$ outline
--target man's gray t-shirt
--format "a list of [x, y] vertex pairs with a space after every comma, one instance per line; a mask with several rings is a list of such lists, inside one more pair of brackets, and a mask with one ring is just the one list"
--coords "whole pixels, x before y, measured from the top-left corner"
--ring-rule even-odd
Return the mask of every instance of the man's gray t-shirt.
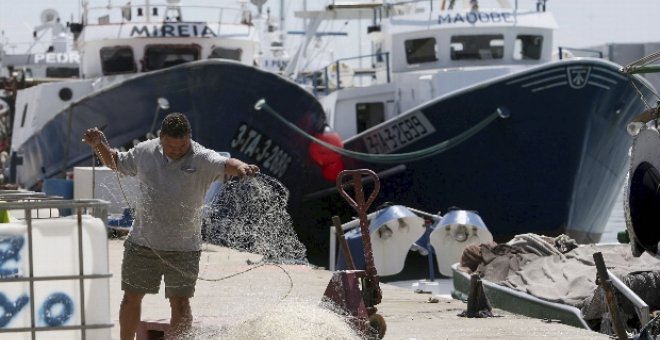
[[118, 152], [118, 171], [125, 175], [137, 176], [140, 187], [133, 226], [128, 238], [130, 242], [150, 248], [165, 251], [196, 251], [201, 249], [201, 218], [204, 196], [211, 183], [215, 181], [223, 181], [226, 158], [191, 140], [191, 150], [179, 160], [170, 160], [164, 155], [159, 137], [139, 144], [127, 152]]

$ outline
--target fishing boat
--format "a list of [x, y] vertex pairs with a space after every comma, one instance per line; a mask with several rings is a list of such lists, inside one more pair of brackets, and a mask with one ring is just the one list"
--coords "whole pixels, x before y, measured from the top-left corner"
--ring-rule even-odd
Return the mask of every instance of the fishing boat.
[[273, 119], [256, 111], [254, 105], [260, 99], [266, 99], [306, 133], [315, 134], [322, 132], [326, 117], [317, 100], [299, 85], [276, 74], [278, 58], [285, 58], [274, 31], [275, 25], [267, 14], [262, 12], [263, 1], [254, 2], [255, 7], [242, 0], [234, 7], [205, 6], [192, 3], [182, 4], [177, 0], [162, 2], [134, 2], [119, 6], [105, 3], [96, 6], [84, 1], [80, 22], [69, 24], [80, 58], [80, 80], [46, 83], [18, 91], [11, 145], [15, 181], [25, 188], [36, 188], [45, 179], [64, 176], [74, 166], [92, 164], [92, 153], [88, 146], [80, 142], [81, 133], [87, 128], [96, 126], [103, 130], [110, 145], [128, 149], [138, 142], [158, 135], [158, 123], [168, 112], [177, 111], [186, 114], [192, 125], [193, 138], [207, 147], [257, 159], [263, 172], [288, 183], [296, 183], [310, 158], [305, 147], [309, 142], [295, 133], [278, 130]]
[[[558, 26], [543, 0], [536, 2], [536, 7], [526, 11], [501, 0], [490, 9], [476, 1], [452, 2], [421, 11], [416, 3], [348, 2], [334, 1], [322, 10], [297, 12], [310, 23], [306, 41], [310, 41], [323, 20], [349, 20], [353, 18], [374, 18], [366, 30], [373, 47], [361, 66], [352, 63], [356, 58], [337, 59], [321, 69], [304, 69], [306, 63], [298, 60], [309, 47], [302, 46], [284, 73], [313, 87], [326, 112], [330, 128], [340, 135], [344, 149], [335, 148], [345, 168], [367, 168], [378, 172], [381, 184], [380, 193], [374, 205], [390, 202], [433, 212], [447, 210], [451, 205], [478, 211], [497, 242], [505, 241], [518, 234], [532, 232], [550, 236], [567, 234], [580, 242], [595, 242], [599, 240], [626, 173], [627, 154], [632, 142], [625, 128], [633, 117], [644, 109], [643, 98], [648, 98], [654, 89], [645, 78], [620, 73], [621, 66], [599, 57], [576, 57], [568, 50], [555, 51], [553, 33]], [[332, 213], [350, 219], [352, 213], [337, 194], [331, 177], [325, 183], [309, 181], [293, 218], [313, 226], [327, 226]], [[322, 233], [310, 232], [311, 242], [323, 249], [328, 246]]]

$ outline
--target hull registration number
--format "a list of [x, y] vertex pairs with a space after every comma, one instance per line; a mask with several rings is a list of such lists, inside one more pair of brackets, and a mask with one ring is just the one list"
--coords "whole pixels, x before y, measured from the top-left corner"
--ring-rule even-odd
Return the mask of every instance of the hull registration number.
[[392, 152], [402, 148], [431, 134], [436, 131], [433, 126], [421, 111], [417, 111], [402, 118], [393, 119], [393, 121], [384, 125], [362, 137], [364, 143], [368, 152], [374, 154], [383, 154]]
[[292, 157], [282, 148], [265, 135], [244, 123], [242, 123], [237, 130], [231, 142], [231, 147], [253, 159], [264, 169], [269, 171], [277, 177], [283, 176], [292, 160]]

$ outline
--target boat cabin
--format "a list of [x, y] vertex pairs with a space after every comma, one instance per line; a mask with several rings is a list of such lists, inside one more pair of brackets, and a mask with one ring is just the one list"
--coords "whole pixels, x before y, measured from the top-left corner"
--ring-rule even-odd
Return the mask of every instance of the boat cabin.
[[[81, 78], [93, 78], [105, 76], [128, 75], [153, 71], [197, 60], [219, 58], [232, 60], [251, 65], [255, 62], [255, 56], [258, 51], [258, 30], [247, 8], [229, 8], [213, 6], [182, 6], [178, 0], [170, 0], [165, 4], [157, 5], [147, 2], [139, 5], [129, 3], [124, 6], [111, 7], [107, 6], [93, 7], [84, 7], [83, 23], [72, 26], [76, 39], [76, 46], [82, 55]], [[216, 21], [203, 21], [204, 17]]]

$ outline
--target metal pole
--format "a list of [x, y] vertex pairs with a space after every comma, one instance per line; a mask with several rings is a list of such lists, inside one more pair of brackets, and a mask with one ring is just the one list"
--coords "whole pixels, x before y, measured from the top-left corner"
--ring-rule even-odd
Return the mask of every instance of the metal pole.
[[[78, 251], [79, 273], [79, 287], [80, 309], [80, 326], [86, 326], [85, 309], [85, 298], [84, 273], [83, 250], [83, 237], [82, 214], [82, 208], [80, 207], [76, 209], [77, 214], [78, 244]], [[81, 327], [81, 336], [82, 340], [86, 340], [86, 331]]]
[[595, 252], [593, 256], [597, 270], [597, 273], [601, 286], [605, 292], [607, 303], [613, 328], [619, 340], [627, 340], [628, 338], [623, 321], [619, 313], [619, 306], [610, 278], [601, 252]]
[[338, 240], [344, 256], [344, 260], [349, 270], [356, 270], [355, 265], [347, 243], [345, 237], [339, 216], [333, 216], [332, 219], [335, 228], [336, 234]]
[[34, 282], [34, 270], [33, 247], [32, 213], [32, 210], [26, 207], [25, 212], [27, 227], [28, 240], [29, 272], [29, 278], [30, 304], [31, 336], [32, 340], [36, 340], [36, 336], [35, 307], [34, 297], [35, 293]]

